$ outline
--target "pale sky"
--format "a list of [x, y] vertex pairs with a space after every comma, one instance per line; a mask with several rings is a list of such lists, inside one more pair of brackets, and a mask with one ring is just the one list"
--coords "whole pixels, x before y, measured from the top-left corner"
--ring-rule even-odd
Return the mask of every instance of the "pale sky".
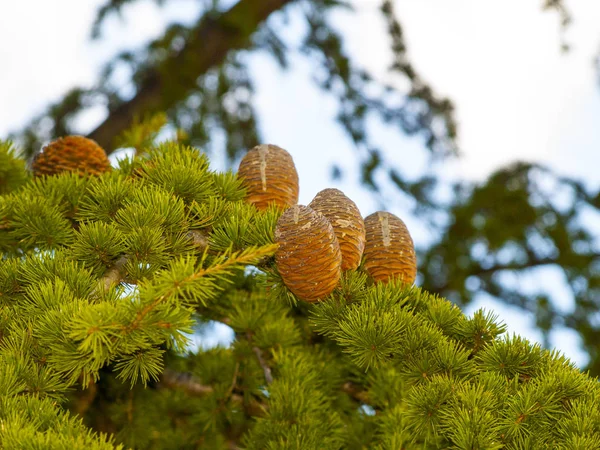
[[[585, 0], [566, 1], [574, 20], [566, 35], [572, 52], [561, 54], [557, 13], [540, 11], [541, 0], [405, 0], [396, 2], [412, 61], [424, 78], [439, 92], [450, 97], [456, 105], [462, 158], [443, 167], [448, 176], [482, 180], [494, 169], [516, 159], [544, 162], [566, 175], [581, 178], [598, 188], [600, 160], [600, 88], [592, 64], [595, 52], [600, 50], [600, 2]], [[90, 26], [101, 0], [20, 0], [16, 2], [0, 2], [0, 138], [17, 129], [74, 85], [93, 85], [99, 68], [119, 49], [133, 49], [159, 34], [165, 22], [172, 20], [188, 21], [197, 16], [198, 0], [177, 0], [166, 10], [147, 0], [125, 10], [123, 22], [113, 17], [105, 28], [106, 41], [90, 42]], [[281, 73], [272, 61], [262, 56], [251, 61], [257, 83], [256, 105], [259, 112], [261, 129], [266, 140], [286, 148], [294, 157], [301, 180], [300, 203], [307, 204], [321, 188], [337, 186], [354, 199], [365, 216], [377, 209], [370, 195], [358, 186], [358, 166], [350, 143], [333, 118], [336, 105], [310, 84], [311, 66], [299, 59], [293, 59], [293, 75]], [[385, 71], [389, 64], [388, 43], [377, 9], [380, 0], [354, 0], [358, 14], [338, 13], [334, 23], [347, 32], [347, 47], [358, 60], [384, 80], [398, 82]], [[377, 129], [375, 140], [388, 150], [386, 157], [409, 174], [426, 164], [418, 139], [400, 138], [392, 132]], [[476, 305], [494, 308], [512, 330], [535, 340], [540, 337], [532, 328], [532, 317], [484, 299]], [[556, 334], [552, 342], [576, 362], [585, 361], [570, 332]], [[392, 195], [389, 199], [391, 210], [405, 219], [417, 242], [428, 235], [413, 218], [401, 216], [407, 206]], [[340, 160], [347, 176], [343, 182], [335, 183], [330, 180], [330, 165]], [[90, 129], [102, 118], [101, 110], [84, 116], [83, 121]]]

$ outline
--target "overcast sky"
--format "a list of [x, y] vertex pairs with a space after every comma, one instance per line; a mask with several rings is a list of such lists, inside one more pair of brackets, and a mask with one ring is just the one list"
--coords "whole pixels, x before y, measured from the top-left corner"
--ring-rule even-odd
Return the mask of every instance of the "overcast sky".
[[[451, 176], [482, 180], [497, 167], [516, 159], [544, 162], [565, 174], [586, 180], [592, 186], [598, 186], [600, 161], [600, 90], [592, 64], [595, 52], [600, 49], [600, 2], [587, 0], [566, 1], [575, 19], [565, 37], [573, 49], [566, 55], [561, 52], [559, 18], [555, 12], [540, 12], [540, 0], [405, 0], [396, 2], [412, 59], [418, 71], [440, 93], [452, 98], [457, 108], [462, 159], [445, 167]], [[100, 0], [21, 0], [0, 2], [0, 138], [17, 129], [74, 85], [93, 85], [99, 68], [119, 49], [134, 48], [157, 36], [166, 22], [173, 20], [187, 21], [196, 17], [199, 0], [173, 0], [174, 7], [162, 10], [147, 0], [127, 9], [122, 21], [113, 18], [106, 24], [104, 41], [90, 42], [90, 27]], [[336, 105], [310, 84], [310, 64], [294, 59], [294, 75], [281, 73], [268, 58], [255, 58], [252, 63], [258, 86], [256, 101], [265, 140], [290, 150], [297, 164], [301, 181], [301, 203], [307, 204], [320, 189], [336, 185], [345, 191], [367, 215], [377, 208], [369, 194], [358, 186], [358, 167], [351, 144], [333, 120]], [[382, 78], [394, 82], [386, 72], [389, 63], [388, 44], [377, 9], [379, 0], [354, 0], [358, 14], [338, 13], [335, 23], [346, 32], [348, 49], [360, 62]], [[407, 171], [424, 164], [420, 141], [398, 137], [383, 130], [375, 139], [388, 150], [386, 157]], [[478, 304], [494, 307], [511, 330], [537, 340], [539, 336], [531, 327], [533, 318], [484, 299]], [[576, 361], [584, 361], [571, 333], [557, 333], [553, 343]], [[330, 180], [330, 163], [342, 161], [347, 178], [337, 185]], [[102, 118], [100, 110], [85, 117], [85, 123], [92, 127]], [[389, 198], [393, 212], [402, 211], [402, 205]], [[418, 226], [406, 217], [409, 228]], [[420, 230], [413, 230], [418, 241]]]

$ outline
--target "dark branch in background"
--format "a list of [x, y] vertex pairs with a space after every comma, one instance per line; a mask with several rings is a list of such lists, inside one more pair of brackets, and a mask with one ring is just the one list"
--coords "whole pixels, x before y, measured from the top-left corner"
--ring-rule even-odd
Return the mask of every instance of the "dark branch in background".
[[[318, 2], [306, 3], [305, 14], [309, 29], [307, 36], [301, 44], [300, 51], [308, 56], [317, 66], [315, 80], [320, 89], [336, 98], [339, 106], [337, 119], [359, 151], [362, 169], [362, 182], [376, 193], [381, 188], [376, 179], [377, 173], [392, 165], [386, 163], [383, 152], [373, 144], [368, 126], [369, 119], [376, 117], [385, 124], [407, 135], [423, 138], [427, 147], [436, 159], [456, 154], [456, 123], [454, 119], [452, 103], [446, 98], [439, 98], [409, 62], [401, 26], [390, 1], [383, 1], [380, 10], [386, 22], [391, 43], [392, 59], [390, 70], [409, 82], [411, 87], [407, 93], [395, 87], [378, 82], [369, 73], [357, 66], [344, 49], [342, 36], [330, 24], [326, 8]], [[392, 167], [386, 174], [395, 185], [408, 196], [415, 199], [422, 209], [437, 205], [432, 193], [436, 181], [426, 174], [422, 179], [408, 180]], [[340, 167], [334, 167], [334, 174], [341, 175]]]
[[390, 70], [406, 76], [411, 82], [411, 90], [408, 95], [405, 106], [407, 110], [417, 111], [412, 119], [413, 124], [405, 118], [402, 122], [407, 134], [419, 133], [423, 134], [426, 140], [427, 147], [436, 155], [444, 156], [448, 154], [454, 154], [458, 151], [455, 144], [455, 139], [457, 135], [457, 124], [453, 116], [454, 108], [449, 98], [439, 98], [418, 73], [408, 58], [403, 32], [394, 10], [392, 0], [384, 0], [381, 7], [392, 43], [392, 48], [394, 60]]
[[[21, 139], [30, 153], [38, 151], [41, 143], [61, 135], [79, 133], [74, 126], [79, 111], [102, 104], [109, 109], [109, 116], [90, 136], [111, 152], [116, 138], [136, 120], [157, 110], [166, 111], [172, 124], [186, 133], [190, 144], [209, 152], [222, 149], [223, 140], [229, 163], [233, 162], [241, 153], [259, 142], [256, 112], [252, 103], [253, 83], [247, 64], [248, 50], [268, 52], [285, 70], [291, 46], [278, 35], [280, 26], [258, 25], [271, 13], [282, 8], [293, 0], [241, 0], [228, 11], [207, 10], [192, 29], [179, 24], [170, 26], [161, 38], [149, 44], [145, 50], [126, 51], [107, 65], [98, 87], [90, 90], [76, 89], [62, 102], [52, 107], [52, 114], [39, 117], [26, 129]], [[356, 145], [363, 170], [363, 181], [377, 195], [381, 187], [375, 180], [376, 172], [385, 171], [391, 183], [413, 200], [417, 214], [441, 209], [433, 194], [437, 181], [430, 173], [413, 180], [385, 163], [382, 150], [373, 145], [367, 125], [370, 118], [376, 118], [401, 133], [421, 137], [435, 158], [455, 153], [456, 126], [451, 101], [437, 96], [410, 64], [400, 24], [389, 1], [383, 1], [381, 9], [388, 28], [392, 58], [390, 69], [410, 84], [408, 91], [380, 83], [359, 67], [343, 49], [343, 37], [330, 23], [331, 9], [348, 6], [345, 1], [313, 0], [301, 3], [308, 26], [308, 33], [299, 40], [299, 51], [317, 65], [319, 87], [336, 98], [339, 105], [338, 121]], [[122, 88], [114, 85], [118, 68], [129, 70], [134, 94], [130, 99]], [[99, 23], [110, 12], [119, 12], [123, 6], [136, 0], [110, 0], [98, 15]]]
[[[91, 31], [92, 38], [97, 39], [100, 35], [101, 30], [101, 26], [106, 18], [112, 13], [120, 14], [123, 7], [129, 3], [132, 3], [137, 0], [109, 0], [105, 5], [99, 8], [96, 19], [92, 27], [92, 33]], [[156, 3], [160, 4], [164, 3], [164, 0], [155, 0]]]
[[543, 6], [543, 10], [555, 10], [558, 14], [560, 19], [561, 35], [561, 47], [564, 52], [567, 52], [570, 48], [569, 44], [567, 43], [565, 34], [568, 27], [572, 21], [572, 17], [570, 13], [566, 7], [563, 0], [545, 0]]
[[[600, 191], [592, 192], [581, 182], [554, 174], [550, 169], [536, 164], [518, 163], [495, 172], [485, 182], [473, 187], [465, 186], [455, 191], [455, 203], [449, 211], [452, 220], [440, 236], [440, 240], [420, 255], [420, 274], [424, 288], [448, 298], [461, 306], [468, 305], [483, 293], [535, 315], [536, 323], [548, 345], [550, 332], [557, 327], [568, 327], [577, 331], [582, 338], [585, 349], [593, 358], [589, 369], [600, 374], [600, 353], [597, 348], [600, 331], [597, 322], [597, 315], [600, 308], [600, 249], [597, 230], [591, 227], [589, 219], [600, 217]], [[564, 278], [574, 302], [573, 311], [558, 307], [559, 294], [538, 283], [536, 291], [525, 291], [503, 276], [512, 274], [518, 282], [531, 268], [550, 267]]]
[[[134, 97], [111, 111], [105, 121], [88, 136], [96, 141], [110, 154], [113, 150], [113, 139], [129, 127], [135, 117], [155, 111], [171, 109], [178, 102], [184, 99], [195, 86], [199, 76], [223, 62], [229, 52], [247, 46], [250, 42], [250, 37], [257, 28], [271, 13], [280, 9], [294, 0], [241, 0], [227, 12], [215, 17], [205, 17], [192, 33], [182, 50], [176, 55], [163, 62], [160, 67], [148, 69]], [[170, 96], [163, 95], [166, 89]]]
[[[516, 271], [520, 272], [526, 270], [544, 266], [560, 265], [561, 259], [557, 257], [548, 257], [546, 258], [534, 258], [521, 263], [517, 262], [505, 263], [499, 263], [487, 266], [475, 265], [467, 271], [469, 277], [473, 276], [478, 277], [487, 276], [504, 271]], [[593, 264], [596, 262], [600, 262], [600, 253], [591, 253], [593, 254], [576, 255], [580, 258], [589, 261], [587, 264]], [[435, 286], [435, 291], [440, 293], [450, 288], [450, 283], [446, 281], [443, 285]]]
[[[98, 86], [90, 89], [74, 88], [62, 99], [33, 120], [23, 131], [11, 137], [20, 144], [28, 160], [40, 150], [43, 143], [64, 135], [81, 133], [75, 121], [83, 110], [100, 106], [108, 108], [108, 116], [89, 136], [100, 144], [110, 154], [118, 143], [114, 141], [137, 120], [145, 118], [157, 111], [167, 112], [173, 124], [191, 136], [189, 143], [207, 150], [219, 131], [224, 131], [226, 150], [231, 160], [239, 152], [258, 144], [258, 139], [255, 113], [251, 102], [253, 87], [241, 54], [243, 50], [258, 46], [251, 38], [262, 28], [260, 24], [274, 12], [281, 10], [295, 0], [241, 0], [227, 11], [208, 10], [204, 12], [196, 25], [190, 28], [177, 24], [171, 25], [159, 39], [150, 43], [146, 49], [123, 52], [105, 67]], [[116, 68], [130, 73], [130, 86], [116, 86]], [[119, 11], [122, 6], [136, 0], [112, 0], [105, 12]], [[272, 44], [264, 49], [272, 50]], [[134, 90], [133, 96], [126, 90]]]

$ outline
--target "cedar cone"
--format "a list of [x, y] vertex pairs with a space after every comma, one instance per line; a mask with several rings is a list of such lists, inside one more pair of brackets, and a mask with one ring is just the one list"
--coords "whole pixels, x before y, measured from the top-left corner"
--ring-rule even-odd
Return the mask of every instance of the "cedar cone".
[[32, 164], [33, 171], [35, 176], [52, 175], [68, 171], [74, 171], [78, 172], [82, 175], [86, 173], [95, 175], [99, 175], [111, 169], [110, 163], [104, 150], [94, 141], [81, 136], [67, 136], [59, 139], [52, 142], [43, 148], [42, 152], [37, 155]]
[[387, 283], [390, 278], [399, 278], [406, 284], [412, 285], [416, 279], [417, 264], [413, 241], [406, 226], [402, 220], [390, 213], [381, 211], [372, 214], [365, 218], [366, 236], [366, 244], [364, 254], [366, 271], [377, 281]]
[[364, 221], [356, 204], [341, 191], [333, 188], [328, 188], [319, 192], [308, 206], [314, 210], [324, 215], [332, 225], [338, 241], [342, 255], [342, 270], [356, 269], [360, 263], [365, 245], [365, 228]]
[[270, 203], [274, 203], [284, 208], [297, 204], [299, 193], [299, 184], [298, 175], [291, 155], [285, 150], [277, 146], [269, 144], [255, 146], [242, 158], [237, 175], [243, 180], [243, 185], [247, 191], [246, 200], [262, 210], [266, 209]]
[[341, 264], [342, 258], [339, 246], [333, 228], [326, 217], [306, 206], [297, 205], [291, 207], [279, 218], [275, 232], [275, 237], [279, 247], [275, 255], [278, 269], [286, 286], [299, 298], [309, 302], [313, 302], [323, 298], [330, 294], [338, 283], [341, 273]]

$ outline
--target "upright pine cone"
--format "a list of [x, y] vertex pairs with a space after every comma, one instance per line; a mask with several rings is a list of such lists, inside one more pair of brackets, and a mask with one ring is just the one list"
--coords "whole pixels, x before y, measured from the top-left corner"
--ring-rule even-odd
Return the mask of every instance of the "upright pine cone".
[[296, 205], [290, 208], [279, 218], [276, 228], [275, 237], [279, 247], [275, 255], [277, 266], [285, 284], [298, 298], [309, 302], [313, 302], [323, 298], [330, 294], [338, 283], [341, 273], [341, 267], [342, 257], [335, 233], [327, 218], [306, 206]]
[[111, 169], [110, 163], [104, 150], [94, 141], [81, 136], [67, 136], [59, 139], [52, 142], [43, 148], [42, 152], [38, 154], [32, 164], [33, 171], [35, 176], [52, 175], [68, 171], [75, 171], [81, 174], [86, 174], [99, 175]]
[[413, 241], [406, 226], [402, 220], [390, 213], [381, 211], [372, 214], [365, 218], [366, 236], [366, 244], [364, 254], [365, 262], [364, 266], [368, 273], [377, 281], [387, 283], [390, 278], [399, 278], [406, 284], [412, 285], [415, 281], [417, 270], [417, 264]]
[[243, 185], [247, 191], [246, 200], [262, 210], [266, 209], [270, 203], [274, 203], [281, 207], [288, 207], [297, 204], [299, 193], [299, 184], [298, 175], [291, 155], [285, 150], [277, 146], [269, 144], [263, 144], [253, 148], [244, 156], [239, 166], [238, 175], [243, 181]]
[[338, 241], [342, 255], [342, 270], [356, 269], [360, 263], [365, 245], [365, 226], [364, 221], [356, 204], [341, 191], [333, 188], [328, 188], [319, 192], [308, 206], [314, 210], [324, 215], [332, 225]]

